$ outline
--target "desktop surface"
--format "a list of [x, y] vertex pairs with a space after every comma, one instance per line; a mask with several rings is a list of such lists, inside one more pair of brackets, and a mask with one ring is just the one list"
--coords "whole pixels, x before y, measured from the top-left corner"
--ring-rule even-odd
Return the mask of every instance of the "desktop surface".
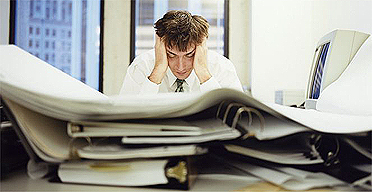
[[[183, 191], [185, 190], [180, 190], [143, 187], [131, 187], [109, 186], [87, 185], [79, 184], [75, 184], [55, 182], [50, 182], [46, 179], [37, 179], [35, 180], [28, 177], [26, 169], [20, 169], [8, 174], [2, 181], [1, 179], [0, 191], [171, 191], [169, 192], [178, 191]], [[203, 179], [197, 179], [195, 183], [189, 191], [242, 191], [240, 192], [249, 191], [289, 191], [280, 187], [267, 182], [252, 182], [252, 183], [235, 180], [210, 180], [201, 178]], [[321, 188], [309, 190], [307, 191], [350, 191], [354, 190], [346, 186], [340, 186], [336, 188]]]

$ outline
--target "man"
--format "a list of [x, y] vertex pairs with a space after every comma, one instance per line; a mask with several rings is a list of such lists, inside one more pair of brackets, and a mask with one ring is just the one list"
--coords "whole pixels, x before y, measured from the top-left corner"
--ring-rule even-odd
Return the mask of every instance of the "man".
[[231, 88], [242, 91], [242, 87], [235, 70], [234, 66], [230, 60], [215, 52], [207, 49], [206, 44], [206, 40], [208, 36], [209, 23], [202, 16], [192, 15], [186, 11], [169, 11], [160, 19], [154, 25], [156, 33], [155, 49], [146, 52], [137, 57], [128, 68], [120, 94], [151, 94], [169, 92], [205, 92], [213, 89], [222, 88]]

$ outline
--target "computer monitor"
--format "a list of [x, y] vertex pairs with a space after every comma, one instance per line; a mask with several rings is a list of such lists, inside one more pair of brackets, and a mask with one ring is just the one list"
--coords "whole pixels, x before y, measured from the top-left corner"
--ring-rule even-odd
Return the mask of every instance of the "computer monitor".
[[316, 47], [313, 60], [311, 71], [309, 77], [306, 95], [305, 108], [309, 108], [316, 109], [316, 101], [319, 97], [322, 91], [339, 77], [349, 64], [361, 46], [366, 40], [370, 35], [361, 32], [349, 30], [334, 30], [321, 38]]

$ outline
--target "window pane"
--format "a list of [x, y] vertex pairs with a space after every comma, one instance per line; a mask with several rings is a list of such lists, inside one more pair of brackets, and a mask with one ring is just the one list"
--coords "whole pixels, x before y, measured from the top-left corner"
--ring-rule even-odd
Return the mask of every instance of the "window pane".
[[224, 55], [224, 0], [151, 0], [136, 0], [135, 27], [135, 57], [145, 51], [152, 49], [154, 45], [154, 31], [153, 24], [169, 10], [187, 10], [194, 15], [200, 15], [207, 19], [210, 25], [209, 32], [209, 38], [207, 42], [208, 49], [214, 50]]
[[99, 86], [99, 63], [100, 29], [100, 1], [82, 0], [18, 0], [16, 4], [15, 44], [32, 54], [79, 80], [98, 90]]

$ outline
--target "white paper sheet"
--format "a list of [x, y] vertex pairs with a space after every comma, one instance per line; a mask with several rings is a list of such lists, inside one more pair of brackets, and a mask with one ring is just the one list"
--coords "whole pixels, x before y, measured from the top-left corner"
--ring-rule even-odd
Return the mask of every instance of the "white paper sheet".
[[168, 93], [152, 95], [137, 95], [115, 96], [108, 97], [102, 94], [70, 76], [23, 50], [13, 45], [0, 45], [0, 59], [2, 63], [0, 67], [0, 77], [1, 95], [18, 103], [42, 114], [69, 121], [100, 120], [108, 120], [159, 117], [165, 118], [170, 117], [176, 117], [188, 115], [198, 112], [229, 98], [233, 98], [237, 101], [244, 101], [254, 106], [266, 107], [260, 103], [242, 92], [226, 89], [222, 89], [209, 92], [204, 94], [198, 93], [186, 93], [180, 94]]
[[94, 137], [133, 136], [176, 136], [199, 135], [209, 130], [203, 130], [199, 127], [191, 125], [185, 121], [178, 119], [170, 119], [168, 120], [141, 120], [133, 122], [93, 122], [78, 122], [68, 123], [67, 130], [69, 136], [74, 137]]
[[237, 138], [242, 134], [237, 130], [232, 128], [222, 123], [221, 119], [210, 118], [212, 119], [207, 119], [191, 121], [188, 122], [190, 125], [200, 127], [202, 135], [189, 136], [167, 137], [161, 136], [155, 137], [157, 136], [141, 137], [123, 137], [122, 142], [125, 144], [172, 144], [179, 143], [177, 144], [188, 143], [199, 143], [217, 140], [229, 140]]
[[243, 171], [224, 162], [221, 157], [213, 155], [209, 153], [199, 160], [197, 165], [198, 169], [197, 168], [198, 173], [196, 181], [192, 191], [200, 191], [198, 190], [205, 191], [231, 191], [240, 189], [252, 184], [257, 183], [263, 180], [253, 175]]
[[262, 140], [266, 140], [283, 137], [284, 136], [301, 132], [312, 131], [311, 129], [292, 121], [280, 119], [274, 116], [270, 115], [265, 115], [264, 118], [264, 126], [263, 130], [260, 126], [260, 122], [258, 118], [253, 118], [252, 124], [249, 127], [248, 118], [249, 117], [244, 117], [238, 122], [240, 126], [241, 126], [247, 130], [254, 135], [257, 139]]
[[178, 144], [197, 143], [201, 143], [210, 141], [229, 140], [235, 139], [239, 137], [241, 134], [239, 131], [235, 130], [230, 130], [226, 131], [223, 131], [214, 133], [210, 133], [203, 135], [195, 136], [173, 137], [123, 137], [122, 142], [124, 144]]
[[204, 148], [199, 147], [195, 145], [173, 146], [150, 147], [142, 148], [126, 148], [125, 146], [117, 144], [109, 144], [107, 145], [98, 145], [86, 146], [77, 150], [78, 156], [81, 158], [107, 160], [123, 159], [140, 158], [153, 158], [160, 157], [181, 156], [185, 156], [202, 154], [207, 152], [208, 150]]
[[10, 83], [14, 86], [37, 93], [42, 95], [46, 95], [78, 100], [93, 99], [105, 99], [108, 97], [79, 81], [69, 75], [50, 65], [40, 59], [21, 49], [13, 45], [1, 45], [0, 48], [1, 68], [0, 75], [0, 80], [6, 83]]
[[342, 133], [340, 134], [354, 133], [370, 131], [372, 130], [372, 116], [362, 116], [352, 115], [338, 114], [326, 112], [316, 111], [318, 110], [296, 108], [284, 106], [276, 104], [270, 103], [265, 103], [266, 105], [285, 116], [299, 123], [317, 131], [328, 133]]
[[17, 114], [17, 122], [22, 132], [25, 136], [28, 142], [36, 154], [45, 161], [50, 162], [61, 162], [70, 158], [70, 149], [69, 147], [70, 139], [65, 131], [66, 127], [66, 123], [60, 120], [54, 119], [40, 114], [23, 107], [18, 104], [11, 101], [6, 100], [8, 105], [11, 110], [13, 114]]
[[268, 152], [263, 150], [245, 147], [243, 147], [235, 145], [225, 145], [225, 147], [228, 151], [236, 153], [243, 155], [252, 157], [272, 162], [284, 164], [298, 165], [298, 164], [302, 165], [309, 164], [317, 164], [325, 162], [320, 158], [322, 157], [319, 156], [314, 156], [314, 158], [309, 158], [304, 155], [304, 153], [292, 152], [293, 151], [277, 152], [270, 151]]
[[259, 177], [265, 180], [280, 186], [286, 189], [291, 190], [308, 190], [313, 188], [322, 187], [341, 185], [346, 183], [339, 180], [321, 172], [317, 173], [308, 172], [303, 170], [297, 170], [293, 168], [289, 169], [283, 168], [285, 169], [279, 170], [274, 167], [269, 168], [261, 166], [250, 164], [246, 162], [229, 160], [231, 164], [249, 173]]
[[259, 178], [252, 176], [239, 176], [223, 174], [200, 174], [197, 178], [194, 185], [191, 189], [191, 191], [200, 191], [204, 192], [208, 191], [212, 192], [225, 191], [240, 191], [244, 188], [250, 185], [263, 181]]

